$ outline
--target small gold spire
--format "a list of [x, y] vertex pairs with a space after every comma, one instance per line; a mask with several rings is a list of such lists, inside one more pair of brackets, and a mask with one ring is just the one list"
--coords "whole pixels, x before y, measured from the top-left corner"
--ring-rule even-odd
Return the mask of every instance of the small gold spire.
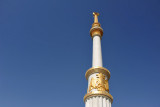
[[93, 36], [97, 36], [95, 35], [102, 37], [103, 33], [103, 29], [101, 27], [100, 22], [99, 24], [98, 19], [99, 13], [95, 12], [93, 12], [94, 22], [92, 25], [92, 28], [90, 30], [90, 34], [93, 39]]
[[94, 22], [94, 23], [98, 23], [98, 19], [99, 13], [95, 12], [93, 12]]

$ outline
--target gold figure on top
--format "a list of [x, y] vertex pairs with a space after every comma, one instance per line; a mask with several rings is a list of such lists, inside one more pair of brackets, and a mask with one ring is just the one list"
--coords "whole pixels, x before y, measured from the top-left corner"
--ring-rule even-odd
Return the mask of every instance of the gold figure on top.
[[94, 22], [92, 25], [92, 27], [97, 26], [101, 27], [100, 26], [100, 22], [99, 24], [98, 19], [99, 13], [95, 12], [93, 12]]
[[93, 78], [92, 76], [91, 81], [89, 87], [89, 91], [88, 89], [89, 93], [92, 89], [97, 89], [99, 91], [108, 91], [109, 93], [109, 89], [108, 80], [104, 78], [106, 77], [101, 73], [100, 73], [96, 75], [96, 78]]
[[98, 19], [99, 13], [95, 12], [93, 12], [94, 19], [94, 23], [98, 23]]
[[95, 12], [93, 12], [94, 22], [92, 25], [92, 29], [91, 27], [90, 32], [91, 37], [98, 35], [98, 36], [102, 37], [103, 33], [103, 29], [101, 27], [100, 22], [99, 24], [98, 19], [99, 13]]

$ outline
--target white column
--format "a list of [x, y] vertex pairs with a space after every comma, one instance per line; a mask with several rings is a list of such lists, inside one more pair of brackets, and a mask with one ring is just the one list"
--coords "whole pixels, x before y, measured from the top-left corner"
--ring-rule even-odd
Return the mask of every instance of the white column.
[[108, 98], [106, 102], [107, 102], [107, 107], [111, 107], [110, 104], [110, 102]]
[[109, 98], [108, 97], [98, 96], [94, 97], [96, 96], [89, 98], [88, 98], [85, 103], [86, 107], [111, 107], [111, 102]]
[[109, 107], [111, 107], [111, 101], [109, 99]]
[[103, 107], [103, 103], [102, 96], [99, 96], [99, 107]]
[[94, 107], [92, 106], [93, 104], [93, 98], [90, 98], [90, 103], [89, 107]]
[[106, 100], [105, 96], [104, 98], [103, 96], [103, 107], [107, 107]]
[[92, 105], [93, 103], [92, 107], [97, 107], [97, 104], [96, 97], [93, 97], [93, 101]]
[[102, 58], [101, 45], [101, 40], [100, 36], [94, 36], [93, 39], [93, 52], [92, 63], [92, 67], [102, 67], [103, 66], [102, 62]]
[[87, 99], [85, 102], [85, 107], [89, 107], [88, 104], [89, 104], [89, 100]]

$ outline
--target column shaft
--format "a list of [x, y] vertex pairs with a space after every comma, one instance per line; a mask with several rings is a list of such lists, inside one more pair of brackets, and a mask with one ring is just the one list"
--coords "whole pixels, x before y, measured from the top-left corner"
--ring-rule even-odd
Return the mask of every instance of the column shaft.
[[93, 39], [93, 50], [92, 63], [92, 67], [102, 67], [103, 66], [102, 62], [102, 58], [101, 45], [101, 40], [100, 36], [94, 36]]

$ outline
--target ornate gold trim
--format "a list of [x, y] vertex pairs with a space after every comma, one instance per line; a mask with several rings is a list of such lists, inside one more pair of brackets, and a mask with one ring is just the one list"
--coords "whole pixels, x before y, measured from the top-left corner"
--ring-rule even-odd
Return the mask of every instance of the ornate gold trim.
[[93, 92], [87, 93], [84, 97], [84, 103], [86, 99], [86, 98], [96, 96], [105, 96], [106, 98], [106, 96], [111, 99], [111, 104], [113, 102], [113, 98], [112, 95], [107, 92], [103, 91], [95, 91]]
[[97, 73], [101, 73], [105, 75], [106, 75], [108, 80], [110, 79], [110, 74], [109, 70], [103, 67], [93, 67], [89, 69], [88, 69], [85, 75], [85, 76], [88, 81], [88, 77], [92, 74]]
[[[93, 39], [94, 36], [98, 36], [102, 37], [103, 35], [103, 29], [99, 26], [92, 26], [92, 28], [90, 30], [90, 34]], [[94, 25], [96, 24], [95, 22]], [[99, 24], [99, 23], [98, 22], [98, 24]]]

